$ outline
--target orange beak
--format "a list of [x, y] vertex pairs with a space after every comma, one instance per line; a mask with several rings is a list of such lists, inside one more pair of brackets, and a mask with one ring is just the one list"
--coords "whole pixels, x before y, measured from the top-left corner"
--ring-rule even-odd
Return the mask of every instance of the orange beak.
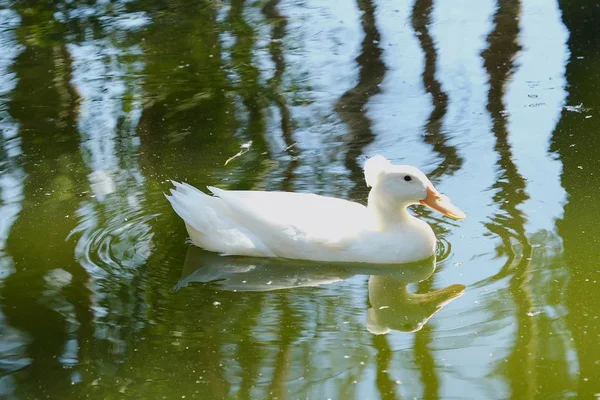
[[427, 190], [427, 195], [425, 199], [420, 201], [421, 204], [425, 205], [442, 214], [453, 219], [460, 220], [466, 219], [466, 215], [457, 207], [451, 203], [449, 198], [440, 194], [433, 186], [429, 185], [426, 190]]

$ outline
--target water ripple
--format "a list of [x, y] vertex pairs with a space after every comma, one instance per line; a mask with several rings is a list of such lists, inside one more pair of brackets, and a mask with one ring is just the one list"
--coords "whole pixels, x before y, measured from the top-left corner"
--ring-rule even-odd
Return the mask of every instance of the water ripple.
[[97, 213], [93, 203], [87, 203], [77, 212], [82, 221], [79, 226], [72, 234], [82, 232], [75, 250], [77, 260], [89, 270], [97, 271], [98, 268], [122, 276], [131, 274], [131, 269], [143, 264], [150, 254], [153, 247], [152, 242], [153, 234], [149, 222], [157, 214], [145, 214], [141, 211], [136, 211], [126, 216], [117, 213], [109, 217], [105, 221], [101, 213]]

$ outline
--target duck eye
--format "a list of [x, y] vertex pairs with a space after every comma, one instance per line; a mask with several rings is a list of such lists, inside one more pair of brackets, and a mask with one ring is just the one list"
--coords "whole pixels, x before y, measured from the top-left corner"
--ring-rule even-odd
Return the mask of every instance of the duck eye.
[[412, 180], [412, 177], [408, 175], [406, 175], [405, 177], [404, 175], [404, 180], [408, 182]]

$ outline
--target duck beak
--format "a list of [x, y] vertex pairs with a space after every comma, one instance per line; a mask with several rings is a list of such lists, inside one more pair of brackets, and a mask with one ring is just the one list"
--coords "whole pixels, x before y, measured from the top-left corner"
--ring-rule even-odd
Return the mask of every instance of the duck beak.
[[451, 203], [449, 198], [441, 194], [432, 186], [428, 184], [426, 191], [427, 191], [427, 195], [425, 199], [420, 201], [421, 204], [425, 205], [438, 212], [444, 215], [453, 219], [460, 220], [466, 219], [466, 215], [457, 207]]

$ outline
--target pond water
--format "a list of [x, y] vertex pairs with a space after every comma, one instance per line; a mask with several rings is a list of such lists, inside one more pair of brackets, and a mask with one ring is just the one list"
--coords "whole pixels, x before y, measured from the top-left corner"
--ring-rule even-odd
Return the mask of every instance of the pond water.
[[[394, 399], [398, 398], [523, 399], [600, 398], [600, 273], [599, 260], [600, 94], [600, 6], [595, 0], [339, 0], [236, 0], [0, 1], [0, 397], [10, 399]], [[172, 179], [203, 187], [311, 192], [366, 202], [368, 191], [361, 171], [365, 158], [377, 154], [421, 168], [469, 217], [459, 223], [414, 206], [412, 211], [431, 224], [440, 240], [436, 259], [398, 269], [218, 256], [190, 246], [184, 226], [164, 197]]]

